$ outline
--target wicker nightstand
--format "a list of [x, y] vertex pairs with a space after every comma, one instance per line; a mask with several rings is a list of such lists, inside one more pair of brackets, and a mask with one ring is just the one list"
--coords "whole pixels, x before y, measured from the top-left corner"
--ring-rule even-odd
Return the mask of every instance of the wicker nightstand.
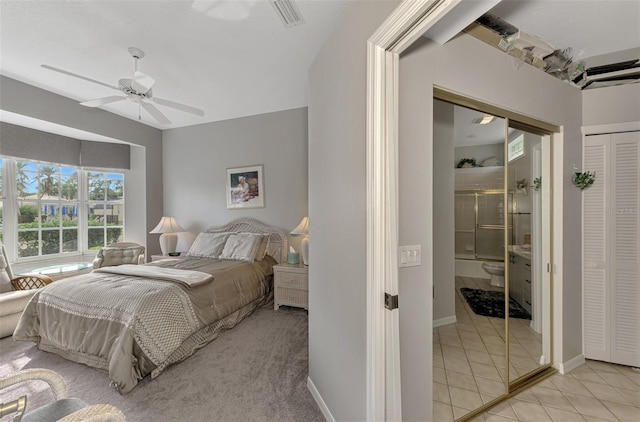
[[285, 305], [308, 309], [308, 267], [301, 264], [297, 265], [279, 264], [274, 267], [274, 309], [277, 310], [280, 306]]

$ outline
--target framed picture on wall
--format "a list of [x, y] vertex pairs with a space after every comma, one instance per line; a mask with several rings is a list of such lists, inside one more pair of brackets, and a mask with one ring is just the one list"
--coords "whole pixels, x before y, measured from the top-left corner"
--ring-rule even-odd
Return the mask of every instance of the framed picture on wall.
[[226, 169], [226, 189], [227, 209], [265, 208], [264, 176], [263, 173], [263, 165], [255, 165], [253, 166], [230, 168]]

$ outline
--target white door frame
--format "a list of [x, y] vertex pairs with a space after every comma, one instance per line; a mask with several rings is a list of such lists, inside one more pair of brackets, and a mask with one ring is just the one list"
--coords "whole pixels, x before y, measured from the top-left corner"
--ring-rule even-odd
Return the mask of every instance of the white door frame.
[[[398, 178], [397, 174], [399, 55], [463, 0], [403, 0], [371, 37], [367, 43], [367, 85], [366, 184], [367, 204], [366, 247], [366, 293], [367, 343], [366, 370], [367, 376], [366, 407], [367, 421], [402, 421], [401, 403], [398, 311], [387, 311], [384, 307], [385, 292], [395, 296], [398, 291], [398, 269], [397, 262], [398, 240]], [[564, 362], [563, 331], [563, 293], [562, 288], [563, 258], [563, 221], [562, 206], [553, 206], [551, 251], [553, 320], [552, 341], [553, 349], [552, 364], [563, 373], [573, 367]], [[553, 180], [551, 204], [562, 204], [563, 195], [564, 130], [561, 126], [560, 132], [554, 134], [552, 144], [553, 158], [548, 180]]]
[[366, 250], [367, 358], [367, 388], [366, 409], [368, 421], [402, 421], [401, 405], [398, 310], [387, 311], [384, 306], [385, 294], [398, 295], [398, 267], [397, 262], [398, 240], [397, 156], [398, 144], [398, 105], [399, 55], [462, 0], [403, 0], [367, 42], [367, 127], [366, 144], [367, 182], [366, 187], [367, 203]]

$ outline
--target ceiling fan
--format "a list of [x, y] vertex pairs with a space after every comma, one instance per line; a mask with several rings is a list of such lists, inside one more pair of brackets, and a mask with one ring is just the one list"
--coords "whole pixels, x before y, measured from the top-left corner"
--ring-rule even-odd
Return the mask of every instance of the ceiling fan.
[[[157, 121], [162, 124], [170, 124], [171, 122], [153, 103], [172, 108], [199, 116], [204, 117], [204, 111], [191, 106], [160, 98], [154, 97], [152, 90], [155, 80], [149, 76], [138, 70], [138, 61], [144, 57], [145, 53], [141, 50], [135, 47], [129, 47], [128, 51], [134, 59], [134, 72], [132, 78], [123, 78], [118, 81], [118, 86], [112, 85], [45, 64], [40, 65], [44, 68], [98, 84], [121, 92], [121, 95], [114, 95], [87, 101], [79, 103], [88, 107], [99, 107], [108, 104], [120, 101], [127, 100], [133, 101], [139, 105], [139, 109], [143, 108]], [[138, 116], [141, 121], [140, 112]]]

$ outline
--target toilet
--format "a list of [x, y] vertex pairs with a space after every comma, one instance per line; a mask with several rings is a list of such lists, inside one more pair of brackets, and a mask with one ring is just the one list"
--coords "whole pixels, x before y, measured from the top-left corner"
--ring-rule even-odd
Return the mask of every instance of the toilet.
[[504, 262], [483, 262], [482, 267], [490, 276], [490, 284], [495, 287], [504, 287]]

